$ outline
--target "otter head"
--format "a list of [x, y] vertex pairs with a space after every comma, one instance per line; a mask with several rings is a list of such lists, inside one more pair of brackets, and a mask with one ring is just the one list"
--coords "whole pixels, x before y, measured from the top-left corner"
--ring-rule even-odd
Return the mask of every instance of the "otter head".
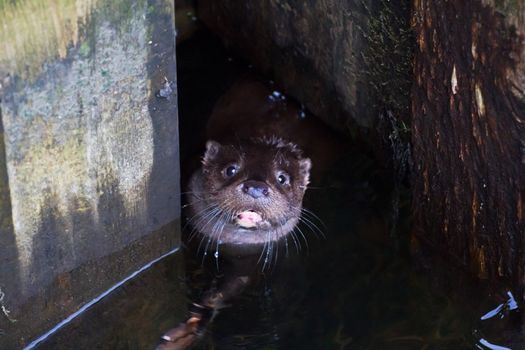
[[190, 185], [194, 198], [190, 203], [195, 216], [201, 217], [195, 221], [194, 227], [203, 234], [223, 243], [242, 244], [256, 244], [277, 240], [293, 230], [300, 217], [303, 197], [308, 184], [311, 165], [310, 159], [302, 157], [302, 153], [296, 145], [278, 138], [258, 138], [231, 145], [222, 145], [214, 141], [208, 141], [202, 163], [202, 170], [198, 178]]

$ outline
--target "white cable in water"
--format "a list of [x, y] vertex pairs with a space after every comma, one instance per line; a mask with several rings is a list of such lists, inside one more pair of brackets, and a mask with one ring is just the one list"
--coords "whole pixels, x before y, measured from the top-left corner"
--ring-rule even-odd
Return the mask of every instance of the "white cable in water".
[[63, 327], [72, 321], [81, 314], [95, 304], [108, 295], [116, 289], [120, 287], [127, 282], [135, 277], [142, 272], [146, 270], [156, 263], [168, 256], [173, 254], [179, 250], [179, 246], [145, 265], [98, 296], [96, 298], [85, 304], [77, 311], [59, 323], [57, 325], [25, 347], [24, 350], [28, 350], [33, 349], [39, 344], [45, 340], [56, 332]]

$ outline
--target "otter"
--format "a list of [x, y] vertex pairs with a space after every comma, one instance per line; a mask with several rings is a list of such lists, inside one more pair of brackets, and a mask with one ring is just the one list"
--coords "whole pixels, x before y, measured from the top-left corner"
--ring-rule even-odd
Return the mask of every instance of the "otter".
[[318, 120], [314, 118], [299, 104], [259, 77], [249, 74], [237, 81], [224, 93], [215, 105], [207, 123], [205, 133], [206, 147], [201, 154], [201, 162], [192, 172], [187, 186], [188, 226], [192, 228], [192, 232], [185, 241], [199, 241], [197, 251], [216, 255], [241, 254], [271, 248], [279, 241], [286, 241], [290, 235], [294, 245], [298, 245], [303, 233], [295, 227], [302, 220], [310, 231], [319, 231], [302, 206], [303, 198], [310, 181], [319, 181], [322, 173], [338, 155], [337, 149], [341, 149], [339, 138]]
[[189, 186], [189, 205], [192, 218], [190, 223], [206, 242], [206, 248], [213, 246], [218, 255], [220, 244], [237, 251], [280, 240], [293, 230], [301, 217], [302, 202], [309, 180], [311, 160], [305, 157], [296, 144], [273, 135], [271, 136], [241, 140], [236, 144], [223, 145], [215, 141], [208, 141], [202, 161], [202, 167], [192, 176]]
[[[295, 244], [299, 244], [293, 232], [301, 220], [311, 229], [317, 229], [310, 219], [301, 216], [305, 214], [302, 201], [311, 179], [319, 177], [319, 170], [327, 167], [337, 156], [340, 145], [337, 137], [314, 118], [308, 118], [301, 106], [256, 77], [249, 76], [240, 79], [219, 99], [207, 123], [206, 136], [206, 146], [197, 169], [192, 172], [187, 189], [190, 233], [184, 239], [189, 247], [193, 241], [203, 256], [208, 254], [228, 260], [229, 270], [223, 268], [221, 283], [215, 283], [198, 302], [192, 304], [189, 318], [183, 323], [165, 333], [158, 349], [182, 349], [191, 346], [220, 308], [243, 291], [246, 286], [252, 283], [266, 266], [270, 251], [280, 243], [287, 240], [290, 235]], [[259, 264], [265, 251], [267, 257]]]
[[192, 175], [188, 186], [189, 210], [191, 217], [189, 223], [192, 227], [192, 234], [187, 239], [200, 236], [198, 249], [203, 248], [205, 253], [214, 249], [215, 259], [225, 255], [230, 262], [228, 271], [223, 268], [223, 281], [219, 286], [211, 288], [199, 302], [192, 304], [189, 318], [186, 322], [164, 334], [162, 344], [156, 349], [184, 349], [190, 347], [225, 303], [238, 295], [256, 278], [254, 268], [265, 254], [261, 271], [272, 261], [271, 251], [279, 248], [275, 246], [294, 230], [300, 219], [302, 208], [302, 201], [309, 182], [311, 160], [303, 155], [302, 151], [293, 143], [273, 135], [268, 137], [244, 139], [235, 144], [222, 144], [212, 140], [207, 142], [201, 168]]

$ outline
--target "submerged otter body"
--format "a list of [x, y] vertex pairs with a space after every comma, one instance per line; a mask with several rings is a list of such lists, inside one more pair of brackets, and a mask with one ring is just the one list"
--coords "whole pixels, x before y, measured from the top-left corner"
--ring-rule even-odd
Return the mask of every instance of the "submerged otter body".
[[311, 160], [304, 157], [296, 145], [282, 139], [273, 136], [265, 138], [247, 139], [233, 145], [222, 145], [214, 141], [208, 141], [201, 168], [192, 176], [189, 187], [190, 197], [189, 201], [192, 218], [191, 225], [208, 239], [207, 246], [227, 245], [242, 246], [263, 244], [281, 239], [294, 229], [301, 215], [302, 201], [308, 183]]

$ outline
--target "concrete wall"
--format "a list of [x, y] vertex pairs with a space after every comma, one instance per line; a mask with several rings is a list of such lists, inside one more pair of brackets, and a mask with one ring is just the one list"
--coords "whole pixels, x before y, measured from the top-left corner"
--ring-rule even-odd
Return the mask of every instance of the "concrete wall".
[[307, 108], [336, 128], [345, 130], [355, 125], [370, 127], [373, 123], [375, 115], [371, 114], [369, 103], [370, 99], [362, 57], [366, 45], [364, 36], [371, 12], [380, 0], [351, 1], [317, 0], [298, 1], [294, 0], [278, 0], [246, 1], [224, 0], [225, 1], [203, 0], [198, 2], [199, 17], [228, 44], [236, 48], [260, 69], [276, 78], [278, 84], [305, 104]]
[[173, 2], [169, 0], [114, 0], [110, 1], [56, 0], [45, 2], [34, 0], [0, 1], [0, 106], [3, 129], [0, 134], [0, 347], [24, 344], [135, 269], [178, 244], [178, 223], [180, 215], [174, 14]]

